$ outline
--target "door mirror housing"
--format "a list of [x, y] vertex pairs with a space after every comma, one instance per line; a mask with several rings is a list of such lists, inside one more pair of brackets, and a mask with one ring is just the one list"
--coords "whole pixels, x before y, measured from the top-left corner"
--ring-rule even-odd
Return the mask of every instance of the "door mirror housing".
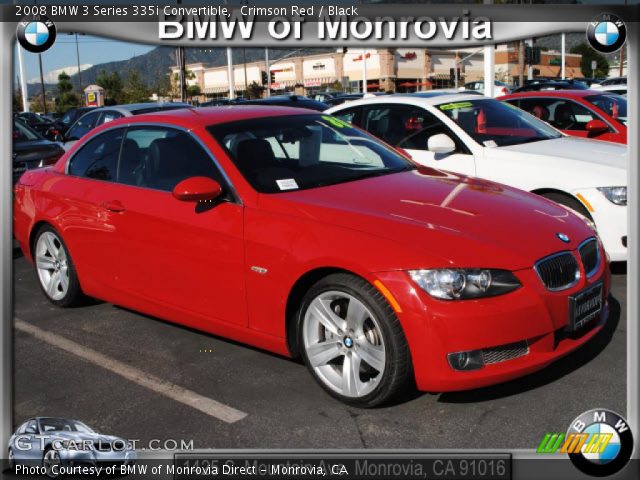
[[593, 119], [587, 123], [585, 127], [587, 131], [591, 134], [596, 135], [601, 134], [605, 132], [609, 129], [606, 123], [601, 120], [597, 119]]
[[172, 193], [175, 198], [181, 201], [199, 202], [204, 201], [211, 201], [220, 197], [222, 193], [222, 187], [218, 182], [210, 178], [201, 176], [195, 176], [183, 180], [176, 185], [173, 190]]
[[436, 134], [432, 136], [428, 139], [427, 146], [428, 150], [437, 154], [449, 154], [454, 152], [456, 148], [454, 141], [447, 135], [442, 133], [440, 134]]

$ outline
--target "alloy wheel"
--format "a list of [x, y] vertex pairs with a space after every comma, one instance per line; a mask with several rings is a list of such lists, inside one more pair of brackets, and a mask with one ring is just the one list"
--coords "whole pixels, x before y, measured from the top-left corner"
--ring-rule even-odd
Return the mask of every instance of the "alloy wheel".
[[43, 288], [47, 295], [53, 300], [59, 300], [65, 297], [69, 287], [69, 274], [68, 255], [62, 242], [56, 234], [50, 231], [45, 231], [38, 237], [35, 250], [35, 261], [39, 279]]
[[310, 302], [304, 316], [302, 330], [303, 344], [309, 363], [320, 380], [328, 387], [341, 395], [354, 398], [364, 397], [372, 392], [378, 385], [384, 373], [386, 364], [386, 356], [384, 339], [378, 320], [361, 300], [345, 292], [333, 290], [321, 293]]
[[57, 451], [53, 449], [49, 449], [45, 454], [43, 460], [43, 465], [46, 471], [47, 476], [51, 478], [57, 477], [57, 473], [53, 469], [54, 465], [59, 467], [61, 463], [59, 455]]

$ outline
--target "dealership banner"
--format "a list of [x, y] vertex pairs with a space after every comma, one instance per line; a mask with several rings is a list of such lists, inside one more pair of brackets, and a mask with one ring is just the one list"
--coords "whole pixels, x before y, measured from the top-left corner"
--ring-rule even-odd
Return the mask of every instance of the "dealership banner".
[[[24, 21], [31, 17], [42, 16], [54, 22], [59, 31], [75, 31], [78, 22], [82, 22], [84, 32], [134, 41], [190, 46], [291, 46], [360, 46], [365, 47], [401, 44], [408, 46], [466, 46], [503, 42], [534, 35], [584, 30], [585, 26], [601, 9], [590, 4], [577, 9], [569, 5], [554, 6], [553, 21], [549, 21], [548, 7], [541, 5], [429, 5], [417, 12], [414, 5], [362, 5], [352, 6], [308, 5], [234, 6], [201, 4], [177, 5], [125, 5], [121, 6], [48, 4], [50, 5], [3, 5], [0, 9], [0, 20], [7, 22]], [[639, 7], [613, 6], [606, 9], [628, 23], [638, 17]]]

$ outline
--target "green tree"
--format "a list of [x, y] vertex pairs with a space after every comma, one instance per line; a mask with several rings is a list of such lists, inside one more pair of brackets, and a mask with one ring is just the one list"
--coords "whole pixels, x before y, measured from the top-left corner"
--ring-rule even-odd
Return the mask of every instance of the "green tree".
[[199, 85], [195, 84], [196, 85], [191, 85], [187, 87], [187, 96], [190, 97], [198, 96], [201, 94], [201, 90]]
[[73, 86], [68, 75], [64, 71], [58, 76], [57, 95], [55, 102], [55, 110], [59, 113], [64, 113], [70, 108], [78, 106], [78, 97], [73, 91]]
[[140, 76], [139, 72], [136, 70], [130, 70], [128, 73], [124, 88], [125, 98], [128, 103], [135, 103], [148, 102], [151, 92]]
[[265, 89], [265, 87], [261, 85], [260, 85], [256, 82], [254, 81], [248, 86], [246, 94], [248, 99], [250, 99], [261, 98], [262, 94], [262, 93]]
[[105, 89], [105, 98], [113, 104], [122, 103], [125, 101], [125, 97], [123, 89], [123, 82], [118, 72], [113, 72], [109, 74], [103, 69], [96, 78], [95, 83]]
[[[581, 43], [571, 48], [570, 53], [578, 54], [582, 55], [580, 67], [581, 67], [581, 71], [584, 77], [593, 77], [591, 76], [600, 77], [607, 76], [609, 72], [609, 62], [604, 56], [585, 43]], [[596, 61], [596, 68], [594, 72], [591, 67], [592, 61]]]

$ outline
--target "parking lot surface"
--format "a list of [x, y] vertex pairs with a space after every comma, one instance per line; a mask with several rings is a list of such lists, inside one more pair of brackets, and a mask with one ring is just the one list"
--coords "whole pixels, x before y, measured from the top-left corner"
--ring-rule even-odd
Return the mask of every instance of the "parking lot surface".
[[202, 333], [193, 331], [102, 302], [72, 309], [61, 309], [50, 304], [39, 289], [34, 269], [19, 255], [14, 261], [15, 295], [15, 371], [14, 416], [15, 424], [30, 416], [61, 416], [79, 419], [103, 433], [139, 440], [139, 447], [154, 439], [155, 447], [169, 440], [193, 440], [194, 448], [535, 448], [547, 431], [563, 431], [577, 415], [594, 407], [607, 407], [626, 416], [626, 273], [614, 273], [611, 304], [612, 315], [606, 328], [585, 347], [540, 372], [509, 383], [473, 391], [443, 394], [410, 394], [392, 405], [371, 410], [356, 409], [332, 399], [315, 383], [303, 364]]

